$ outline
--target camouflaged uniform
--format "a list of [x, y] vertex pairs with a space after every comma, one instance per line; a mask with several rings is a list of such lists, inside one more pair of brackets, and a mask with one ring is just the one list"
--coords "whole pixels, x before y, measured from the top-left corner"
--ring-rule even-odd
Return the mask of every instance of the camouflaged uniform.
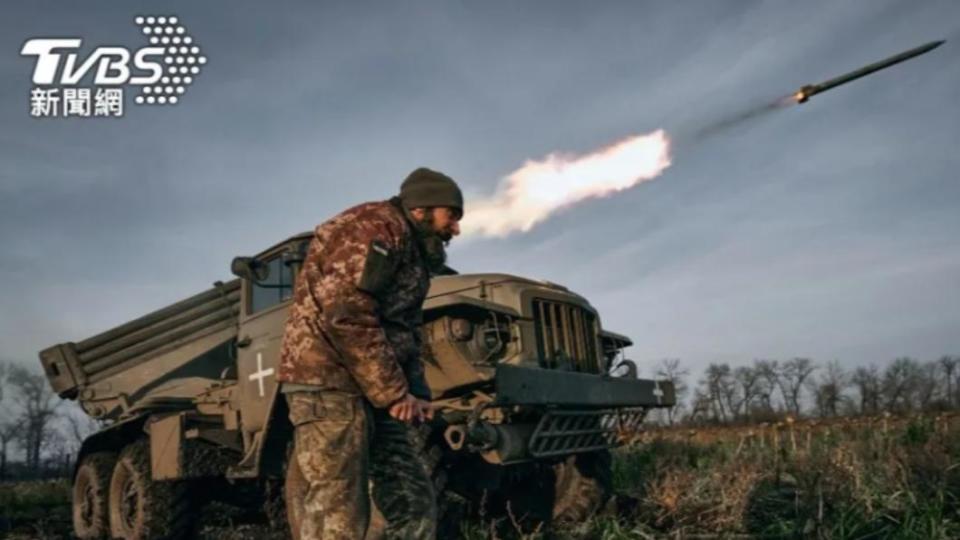
[[295, 427], [295, 454], [308, 485], [300, 538], [362, 538], [369, 520], [368, 475], [373, 478], [375, 502], [387, 520], [387, 535], [399, 538], [432, 538], [435, 534], [436, 508], [432, 484], [419, 456], [412, 427], [390, 417], [384, 409], [409, 393], [428, 399], [429, 395], [419, 357], [422, 304], [429, 286], [429, 274], [412, 227], [397, 204], [388, 201], [368, 203], [351, 208], [317, 227], [299, 276], [281, 351], [278, 379], [299, 390], [287, 393], [291, 421]]

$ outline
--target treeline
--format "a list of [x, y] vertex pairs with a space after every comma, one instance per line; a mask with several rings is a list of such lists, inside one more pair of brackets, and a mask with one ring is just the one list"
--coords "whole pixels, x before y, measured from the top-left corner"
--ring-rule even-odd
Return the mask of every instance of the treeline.
[[45, 376], [41, 373], [15, 364], [0, 362], [0, 480], [45, 478], [65, 476], [72, 470], [73, 458], [83, 439], [98, 427], [95, 422], [78, 411], [75, 405], [60, 399], [52, 390]]
[[655, 377], [673, 382], [678, 396], [677, 405], [656, 414], [654, 419], [667, 425], [746, 423], [776, 420], [786, 416], [827, 418], [841, 416], [947, 410], [960, 406], [960, 356], [943, 356], [936, 360], [923, 362], [909, 357], [899, 357], [881, 368], [875, 365], [845, 369], [836, 360], [821, 364], [807, 358], [798, 357], [783, 361], [758, 358], [748, 365], [732, 366], [727, 363], [712, 363], [705, 368], [699, 378], [694, 379], [679, 359], [663, 359], [653, 369]]

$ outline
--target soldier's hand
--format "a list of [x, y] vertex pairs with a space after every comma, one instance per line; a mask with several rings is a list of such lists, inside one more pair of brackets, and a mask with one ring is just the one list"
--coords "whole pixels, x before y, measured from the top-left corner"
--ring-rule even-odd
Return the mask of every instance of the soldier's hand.
[[433, 418], [433, 409], [430, 403], [419, 399], [408, 393], [400, 400], [391, 405], [388, 411], [391, 417], [401, 421], [409, 423], [415, 420], [421, 422], [428, 420]]
[[390, 406], [388, 412], [392, 418], [408, 423], [421, 414], [418, 399], [408, 392], [403, 398]]
[[430, 402], [423, 400], [418, 399], [419, 413], [418, 417], [421, 422], [425, 420], [431, 420], [434, 415], [434, 411], [432, 406]]

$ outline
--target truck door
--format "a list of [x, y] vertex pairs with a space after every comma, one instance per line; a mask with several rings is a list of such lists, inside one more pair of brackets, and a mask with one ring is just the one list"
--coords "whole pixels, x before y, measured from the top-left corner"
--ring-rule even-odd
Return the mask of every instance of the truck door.
[[277, 392], [276, 378], [281, 342], [292, 296], [293, 282], [293, 271], [284, 262], [280, 253], [260, 259], [269, 269], [268, 277], [260, 282], [244, 281], [242, 294], [244, 300], [238, 342], [237, 374], [240, 391], [240, 412], [243, 429], [252, 435], [263, 429]]

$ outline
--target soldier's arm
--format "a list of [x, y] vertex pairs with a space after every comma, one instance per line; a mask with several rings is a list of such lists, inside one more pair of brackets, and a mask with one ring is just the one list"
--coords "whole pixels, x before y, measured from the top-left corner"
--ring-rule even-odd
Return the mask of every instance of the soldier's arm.
[[[316, 284], [315, 297], [321, 301], [326, 326], [331, 332], [330, 338], [342, 357], [342, 362], [374, 407], [383, 408], [403, 398], [409, 392], [406, 377], [398, 362], [394, 348], [388, 340], [380, 322], [378, 301], [369, 289], [372, 281], [390, 279], [383, 273], [389, 273], [390, 269], [382, 257], [382, 251], [389, 253], [396, 248], [396, 240], [387, 226], [368, 223], [361, 227], [354, 223], [352, 227], [345, 227], [341, 234], [333, 234], [325, 249], [322, 277]], [[372, 278], [371, 272], [380, 272]], [[380, 268], [371, 268], [379, 263]]]
[[[419, 398], [427, 400], [431, 400], [431, 393], [429, 387], [426, 382], [421, 353], [409, 361], [405, 366], [405, 373], [408, 383], [410, 389], [410, 393]], [[418, 351], [422, 351], [423, 346], [419, 328], [414, 333], [415, 344]]]

